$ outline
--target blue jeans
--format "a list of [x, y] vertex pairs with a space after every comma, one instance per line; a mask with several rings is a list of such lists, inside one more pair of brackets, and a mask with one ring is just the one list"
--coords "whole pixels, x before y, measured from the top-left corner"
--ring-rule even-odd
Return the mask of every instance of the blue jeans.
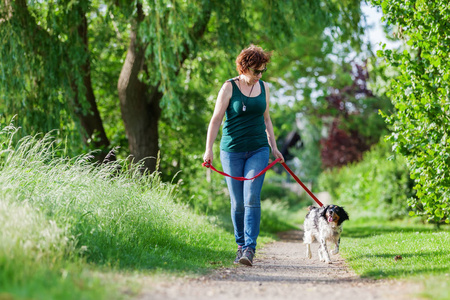
[[[237, 244], [245, 249], [249, 247], [255, 250], [260, 229], [261, 211], [260, 196], [265, 174], [253, 180], [239, 181], [226, 176], [226, 180], [230, 194], [231, 206], [231, 216], [234, 228], [235, 239]], [[221, 150], [220, 155], [223, 169], [225, 173], [235, 177], [243, 177], [250, 178], [256, 175], [268, 166], [270, 147], [263, 147], [257, 150], [246, 152], [228, 152]]]

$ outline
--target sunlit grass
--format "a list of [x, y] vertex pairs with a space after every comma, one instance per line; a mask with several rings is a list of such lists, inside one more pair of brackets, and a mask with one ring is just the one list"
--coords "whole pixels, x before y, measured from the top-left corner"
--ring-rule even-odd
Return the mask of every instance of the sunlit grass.
[[355, 272], [363, 277], [404, 279], [423, 282], [426, 287], [439, 287], [439, 291], [427, 288], [423, 296], [432, 299], [447, 299], [450, 292], [450, 287], [448, 283], [450, 270], [450, 232], [449, 228], [438, 229], [434, 226], [421, 224], [413, 221], [391, 222], [380, 220], [360, 220], [345, 223], [341, 249], [341, 253]]
[[160, 272], [182, 274], [198, 273], [209, 269], [231, 264], [235, 250], [234, 239], [231, 233], [215, 226], [205, 218], [192, 213], [187, 207], [175, 203], [174, 185], [162, 183], [158, 173], [142, 176], [137, 168], [130, 168], [125, 161], [104, 165], [93, 164], [88, 155], [69, 159], [55, 157], [57, 147], [50, 136], [25, 138], [15, 145], [11, 143], [15, 128], [9, 127], [0, 131], [0, 225], [0, 296], [21, 299], [107, 299], [122, 298], [119, 290], [123, 288], [111, 279], [113, 272], [153, 274]]
[[6, 295], [15, 296], [10, 299], [76, 299], [85, 298], [90, 299], [113, 298], [120, 298], [114, 295], [115, 288], [107, 289], [96, 276], [92, 276], [91, 268], [84, 262], [79, 253], [81, 249], [76, 244], [76, 239], [63, 228], [57, 225], [55, 221], [47, 219], [39, 210], [33, 207], [28, 203], [18, 203], [11, 198], [11, 194], [2, 192], [0, 196], [0, 223], [2, 227], [0, 231], [0, 294], [7, 299]]

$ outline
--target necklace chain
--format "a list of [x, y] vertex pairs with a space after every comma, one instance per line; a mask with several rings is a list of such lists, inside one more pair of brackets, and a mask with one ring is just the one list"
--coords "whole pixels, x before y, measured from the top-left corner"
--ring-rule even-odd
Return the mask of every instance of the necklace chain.
[[[243, 92], [242, 91], [240, 85], [240, 80], [238, 77], [238, 81], [240, 92], [241, 92], [241, 96], [242, 110], [243, 111], [245, 112], [246, 110], [246, 106], [243, 100], [242, 99]], [[248, 96], [246, 96], [246, 103], [247, 101], [250, 97], [252, 93], [253, 89], [255, 85], [256, 84], [252, 85], [252, 87]]]

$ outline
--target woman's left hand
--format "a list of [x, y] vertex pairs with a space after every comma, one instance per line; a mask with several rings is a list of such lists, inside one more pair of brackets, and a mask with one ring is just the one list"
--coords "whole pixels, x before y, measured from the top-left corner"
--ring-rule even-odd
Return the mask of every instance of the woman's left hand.
[[278, 149], [274, 149], [273, 148], [272, 153], [276, 159], [281, 158], [281, 159], [280, 163], [284, 163], [285, 161], [283, 156], [279, 150]]

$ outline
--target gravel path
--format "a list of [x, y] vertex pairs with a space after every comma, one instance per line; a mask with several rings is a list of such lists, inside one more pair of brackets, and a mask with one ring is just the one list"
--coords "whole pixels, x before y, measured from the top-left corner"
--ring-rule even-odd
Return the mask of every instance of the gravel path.
[[331, 257], [333, 264], [326, 264], [319, 261], [317, 257], [318, 243], [312, 244], [313, 258], [309, 260], [304, 255], [305, 247], [302, 243], [302, 231], [291, 231], [281, 235], [281, 240], [267, 245], [256, 254], [253, 267], [240, 266], [233, 268], [222, 268], [205, 277], [190, 279], [173, 278], [158, 282], [150, 281], [137, 299], [144, 300], [169, 300], [173, 299], [200, 300], [213, 300], [248, 299], [255, 298], [259, 300], [272, 299], [325, 299], [329, 300], [344, 299], [356, 299], [360, 300], [373, 299], [385, 299], [406, 300], [420, 299], [417, 295], [421, 289], [419, 285], [406, 282], [362, 279], [353, 273], [346, 265], [345, 261], [339, 255]]

